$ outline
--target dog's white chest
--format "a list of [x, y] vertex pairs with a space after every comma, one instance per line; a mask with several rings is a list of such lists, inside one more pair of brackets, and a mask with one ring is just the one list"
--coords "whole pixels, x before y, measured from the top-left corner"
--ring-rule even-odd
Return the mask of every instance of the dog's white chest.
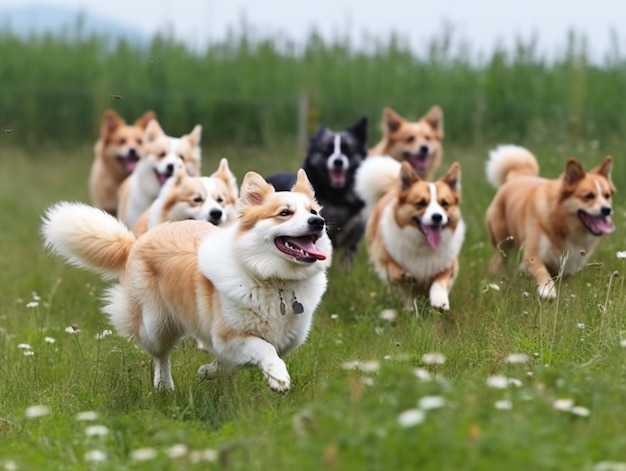
[[588, 261], [593, 249], [593, 239], [590, 238], [589, 243], [568, 243], [562, 251], [552, 245], [548, 237], [542, 235], [539, 245], [540, 256], [551, 274], [556, 275], [560, 273], [564, 276], [569, 276], [580, 270]]

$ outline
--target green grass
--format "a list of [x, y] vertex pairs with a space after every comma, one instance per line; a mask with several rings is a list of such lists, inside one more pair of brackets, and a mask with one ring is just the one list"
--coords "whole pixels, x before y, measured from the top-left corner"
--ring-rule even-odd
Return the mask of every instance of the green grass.
[[[173, 374], [177, 389], [172, 394], [152, 389], [150, 358], [145, 352], [114, 334], [97, 340], [96, 335], [109, 328], [98, 299], [106, 285], [96, 276], [67, 266], [43, 252], [38, 228], [44, 208], [59, 200], [86, 200], [91, 150], [89, 146], [62, 151], [41, 148], [32, 155], [18, 149], [4, 149], [0, 163], [0, 287], [0, 469], [41, 470], [125, 469], [340, 470], [547, 470], [594, 469], [601, 462], [626, 462], [626, 350], [619, 341], [626, 338], [624, 264], [614, 253], [625, 248], [622, 236], [626, 215], [621, 191], [615, 201], [617, 232], [603, 240], [588, 267], [573, 278], [562, 281], [557, 302], [541, 303], [535, 296], [534, 284], [512, 268], [503, 280], [487, 272], [490, 249], [483, 225], [483, 214], [493, 193], [482, 176], [487, 147], [464, 147], [446, 146], [446, 162], [460, 161], [463, 168], [463, 211], [468, 230], [461, 257], [461, 273], [451, 295], [452, 311], [443, 315], [428, 309], [424, 300], [418, 300], [418, 315], [401, 311], [401, 302], [376, 279], [362, 246], [352, 271], [329, 270], [329, 288], [317, 313], [309, 340], [286, 360], [293, 381], [292, 390], [282, 397], [271, 392], [257, 369], [245, 369], [222, 381], [199, 381], [195, 371], [207, 358], [188, 340], [173, 353]], [[293, 142], [281, 142], [271, 148], [206, 147], [204, 169], [207, 173], [226, 155], [240, 180], [245, 170], [268, 172], [297, 165]], [[557, 176], [567, 156], [578, 155], [588, 169], [613, 149], [582, 143], [575, 147], [557, 142], [529, 146], [539, 155], [544, 175]], [[403, 411], [417, 408], [420, 398], [435, 395], [446, 400], [442, 408], [426, 411], [423, 422], [407, 429], [400, 426], [397, 419]], [[554, 409], [552, 404], [563, 397], [590, 411], [587, 417]], [[489, 388], [485, 381], [494, 374], [519, 380], [504, 389]], [[617, 158], [614, 176], [618, 189], [626, 188], [625, 165]], [[346, 370], [342, 365], [355, 360], [372, 363], [374, 371]], [[444, 365], [425, 364], [422, 355], [435, 351], [445, 355]], [[38, 418], [26, 418], [28, 406], [49, 406], [49, 414]], [[148, 447], [157, 455], [145, 462], [133, 459], [134, 451]], [[530, 360], [525, 364], [509, 364], [505, 360], [510, 353], [525, 353]], [[399, 315], [393, 323], [379, 319], [379, 313], [387, 308], [397, 309]], [[101, 463], [87, 462], [86, 452], [99, 449], [107, 455]], [[97, 411], [96, 421], [76, 421], [77, 412]], [[187, 451], [179, 458], [169, 457], [168, 450], [181, 443]], [[106, 426], [107, 435], [87, 435], [93, 425]], [[511, 410], [496, 409], [496, 401], [510, 400]], [[416, 370], [430, 372], [431, 380], [417, 378]], [[27, 357], [21, 343], [29, 343], [34, 354]], [[65, 331], [70, 325], [80, 329], [74, 334]]]

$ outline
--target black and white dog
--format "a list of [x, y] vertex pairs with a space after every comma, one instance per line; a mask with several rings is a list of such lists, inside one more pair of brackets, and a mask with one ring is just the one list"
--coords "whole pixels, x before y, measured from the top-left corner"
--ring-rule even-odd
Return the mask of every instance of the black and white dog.
[[[335, 248], [343, 248], [342, 265], [346, 267], [350, 266], [365, 228], [365, 220], [362, 211], [364, 204], [354, 191], [354, 179], [355, 173], [367, 154], [367, 118], [363, 117], [343, 131], [336, 132], [327, 127], [321, 127], [317, 133], [310, 138], [306, 156], [302, 167], [305, 171], [315, 191], [316, 198], [323, 208], [322, 215], [326, 221], [328, 233]], [[266, 178], [278, 191], [288, 191], [296, 182], [296, 173], [277, 173]]]

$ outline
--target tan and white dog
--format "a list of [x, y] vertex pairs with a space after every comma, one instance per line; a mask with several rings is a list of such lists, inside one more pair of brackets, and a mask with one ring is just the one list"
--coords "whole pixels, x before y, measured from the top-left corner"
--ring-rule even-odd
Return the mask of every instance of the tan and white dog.
[[409, 121], [390, 108], [383, 109], [382, 140], [367, 152], [369, 156], [390, 156], [399, 161], [408, 161], [421, 178], [430, 181], [434, 176], [441, 163], [443, 156], [443, 148], [442, 143], [444, 135], [444, 128], [443, 111], [438, 105], [434, 105], [417, 121]]
[[239, 192], [235, 177], [229, 168], [227, 159], [223, 158], [220, 162], [218, 169], [208, 177], [193, 177], [188, 175], [183, 162], [179, 159], [173, 177], [167, 180], [161, 189], [158, 197], [152, 204], [149, 209], [144, 212], [132, 228], [133, 233], [138, 237], [151, 228], [168, 221], [179, 221], [191, 219], [207, 221], [215, 225], [222, 225], [233, 221], [236, 215], [235, 208]]
[[132, 228], [145, 210], [156, 200], [163, 185], [173, 174], [178, 160], [182, 158], [188, 174], [192, 176], [199, 176], [201, 171], [201, 150], [200, 146], [201, 126], [196, 124], [192, 132], [179, 138], [170, 137], [166, 135], [157, 121], [153, 119], [147, 126], [144, 137], [144, 154], [137, 164], [134, 172], [120, 186], [118, 195], [119, 199], [117, 215], [120, 220]]
[[407, 310], [411, 308], [415, 296], [427, 294], [432, 307], [443, 310], [450, 309], [449, 294], [458, 272], [458, 257], [464, 240], [465, 226], [461, 216], [460, 166], [455, 162], [443, 177], [433, 183], [422, 179], [407, 162], [399, 162], [389, 157], [371, 157], [366, 159], [357, 172], [356, 181], [356, 191], [365, 202], [369, 216], [366, 231], [366, 238], [369, 257], [378, 275], [384, 281], [401, 289]]
[[115, 215], [117, 210], [118, 202], [118, 190], [123, 181], [132, 173], [143, 153], [143, 139], [145, 130], [149, 122], [157, 117], [153, 111], [147, 111], [132, 124], [127, 124], [119, 114], [112, 109], [108, 109], [104, 113], [101, 126], [100, 135], [94, 147], [95, 157], [91, 169], [89, 181], [89, 190], [92, 204], [96, 207]]
[[557, 275], [568, 276], [580, 270], [587, 262], [599, 242], [601, 236], [615, 231], [611, 218], [612, 210], [612, 197], [616, 190], [611, 180], [612, 158], [607, 155], [598, 167], [586, 173], [579, 162], [573, 158], [567, 161], [564, 174], [554, 180], [539, 177], [539, 166], [534, 155], [522, 146], [504, 145], [492, 150], [486, 167], [487, 180], [498, 190], [486, 212], [486, 224], [491, 242], [497, 250], [492, 260], [492, 269], [498, 270], [504, 267], [506, 251], [520, 247], [523, 253], [521, 267], [537, 281], [539, 297], [546, 299], [555, 299], [557, 294], [554, 279]]
[[201, 367], [198, 372], [201, 377], [210, 378], [248, 365], [260, 367], [272, 391], [285, 392], [290, 388], [290, 377], [282, 357], [302, 344], [308, 336], [313, 314], [327, 287], [326, 272], [331, 263], [331, 244], [311, 186], [304, 171], [300, 170], [292, 192], [277, 192], [258, 173], [248, 172], [243, 180], [236, 222], [223, 228], [199, 221], [185, 221], [161, 224], [137, 239], [119, 220], [102, 211], [80, 203], [61, 202], [48, 209], [44, 217], [42, 229], [46, 247], [69, 263], [120, 280], [107, 292], [104, 310], [119, 334], [140, 343], [154, 359], [154, 387], [174, 388], [170, 365], [170, 352], [181, 337], [188, 335], [197, 338], [216, 356], [213, 362]]

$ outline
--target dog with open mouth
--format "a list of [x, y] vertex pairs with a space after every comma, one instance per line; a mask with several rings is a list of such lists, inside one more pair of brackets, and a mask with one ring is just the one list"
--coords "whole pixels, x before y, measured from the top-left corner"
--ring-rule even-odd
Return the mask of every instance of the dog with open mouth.
[[191, 176], [200, 176], [201, 168], [201, 150], [200, 146], [201, 132], [201, 125], [196, 125], [190, 133], [178, 138], [171, 137], [166, 134], [155, 119], [148, 123], [144, 136], [144, 154], [137, 164], [135, 171], [123, 182], [119, 189], [118, 196], [119, 200], [117, 214], [118, 218], [131, 228], [135, 225], [142, 214], [157, 198], [163, 185], [173, 174], [179, 159], [183, 161], [187, 173]]
[[154, 387], [174, 390], [169, 353], [183, 336], [194, 336], [214, 355], [213, 361], [198, 368], [201, 378], [213, 378], [221, 374], [229, 374], [244, 366], [258, 366], [272, 390], [283, 393], [290, 389], [291, 380], [283, 357], [301, 345], [307, 338], [314, 313], [327, 287], [327, 270], [331, 262], [332, 247], [311, 186], [304, 171], [300, 169], [292, 191], [278, 192], [257, 173], [247, 172], [241, 186], [237, 221], [223, 228], [201, 221], [184, 221], [161, 224], [137, 239], [120, 221], [104, 212], [84, 204], [61, 202], [48, 209], [43, 219], [42, 230], [46, 247], [69, 263], [120, 281], [108, 290], [104, 310], [119, 334], [141, 344], [152, 357], [154, 365]]
[[121, 184], [134, 170], [143, 153], [143, 139], [145, 130], [149, 122], [157, 117], [153, 111], [147, 111], [132, 124], [127, 124], [123, 118], [113, 109], [109, 109], [104, 112], [99, 137], [94, 147], [95, 157], [91, 169], [89, 181], [89, 189], [92, 205], [115, 215], [117, 211], [118, 201], [118, 191]]
[[491, 151], [486, 168], [487, 180], [498, 190], [486, 212], [486, 224], [491, 242], [496, 249], [491, 264], [492, 270], [498, 271], [504, 268], [507, 252], [513, 249], [522, 249], [521, 269], [531, 275], [536, 281], [538, 296], [543, 299], [554, 299], [557, 295], [554, 277], [571, 275], [583, 268], [596, 248], [602, 236], [613, 232], [615, 228], [612, 218], [612, 197], [616, 190], [611, 178], [612, 157], [607, 155], [598, 166], [587, 173], [576, 159], [568, 159], [564, 172], [559, 178], [549, 179], [539, 176], [539, 167], [536, 157], [527, 149], [514, 145], [502, 145]]
[[366, 203], [369, 216], [365, 234], [370, 261], [381, 279], [399, 290], [403, 297], [405, 308], [412, 309], [417, 295], [427, 295], [432, 308], [446, 311], [450, 309], [449, 294], [459, 270], [458, 257], [464, 241], [465, 228], [460, 209], [461, 194], [460, 167], [458, 163], [453, 163], [444, 176], [434, 182], [423, 180], [407, 161], [401, 163], [389, 157], [368, 157], [356, 174], [356, 191]]
[[444, 135], [444, 127], [443, 112], [440, 106], [434, 104], [418, 121], [410, 121], [401, 116], [391, 108], [386, 107], [383, 111], [382, 131], [383, 136], [380, 142], [368, 151], [368, 155], [373, 156], [387, 155], [399, 161], [407, 161], [421, 178], [431, 182], [442, 161], [443, 155], [443, 148], [442, 143]]
[[223, 225], [234, 221], [236, 214], [235, 208], [239, 192], [235, 176], [230, 170], [227, 159], [222, 158], [217, 170], [209, 176], [197, 177], [189, 176], [185, 168], [183, 161], [179, 159], [172, 178], [168, 179], [161, 189], [158, 197], [152, 204], [149, 209], [145, 211], [132, 228], [133, 233], [137, 236], [144, 234], [148, 230], [168, 221], [197, 220], [207, 221], [215, 225]]
[[[366, 117], [362, 117], [343, 131], [335, 131], [325, 126], [321, 127], [310, 139], [305, 159], [302, 165], [315, 191], [316, 198], [322, 206], [322, 215], [326, 221], [330, 238], [335, 249], [343, 249], [341, 263], [345, 268], [351, 265], [364, 231], [365, 223], [362, 213], [364, 204], [354, 191], [354, 176], [367, 154], [367, 129], [368, 121]], [[277, 190], [285, 190], [294, 185], [296, 173], [277, 173], [266, 178]]]

